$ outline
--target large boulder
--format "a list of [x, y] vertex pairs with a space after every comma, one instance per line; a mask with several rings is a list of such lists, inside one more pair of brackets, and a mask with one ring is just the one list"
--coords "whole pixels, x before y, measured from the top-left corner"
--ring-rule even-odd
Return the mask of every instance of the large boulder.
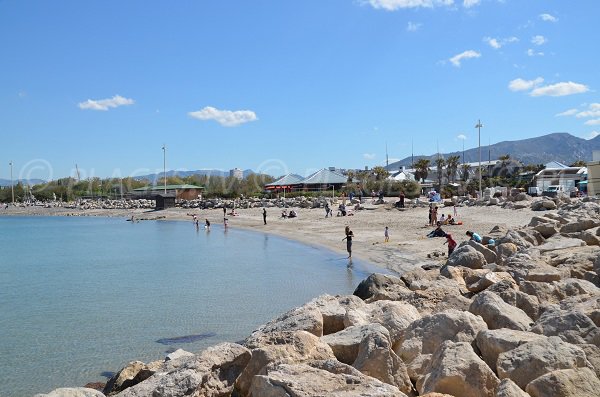
[[326, 294], [319, 297], [308, 303], [314, 304], [321, 313], [323, 321], [323, 334], [326, 335], [340, 331], [345, 328], [344, 321], [347, 311], [364, 309], [366, 305], [363, 300], [358, 297], [353, 295], [337, 296], [332, 296]]
[[407, 396], [394, 386], [384, 383], [374, 378], [361, 374], [357, 371], [349, 368], [342, 373], [338, 364], [336, 372], [330, 372], [327, 367], [320, 368], [306, 364], [295, 364], [277, 363], [270, 366], [265, 374], [261, 374], [254, 377], [249, 393], [244, 396], [253, 397], [275, 397], [308, 396], [357, 397], [405, 397]]
[[578, 368], [574, 369], [566, 369], [554, 371], [541, 376], [529, 383], [526, 389], [529, 394], [533, 397], [597, 397], [600, 393], [600, 381], [589, 368]]
[[581, 219], [577, 221], [567, 223], [560, 228], [560, 233], [569, 233], [580, 232], [589, 229], [593, 228], [600, 225], [600, 221], [594, 219], [588, 218], [586, 219]]
[[250, 351], [242, 346], [234, 343], [223, 343], [207, 349], [193, 357], [184, 357], [181, 366], [171, 371], [165, 372], [158, 372], [144, 381], [115, 395], [121, 397], [142, 397], [151, 396], [156, 397], [179, 396], [194, 394], [199, 396], [216, 397], [231, 394], [236, 379], [250, 360]]
[[406, 362], [411, 362], [420, 355], [425, 354], [432, 354], [444, 341], [463, 342], [473, 343], [477, 335], [480, 331], [488, 328], [483, 319], [468, 312], [463, 312], [451, 309], [447, 311], [427, 316], [415, 321], [407, 327], [394, 347], [395, 352]]
[[510, 257], [516, 253], [517, 253], [518, 249], [518, 248], [515, 244], [511, 243], [503, 243], [496, 246], [496, 252], [498, 256], [502, 259], [502, 261], [506, 258]]
[[54, 390], [49, 393], [45, 394], [37, 394], [33, 397], [104, 397], [103, 393], [99, 391], [94, 389], [81, 387], [75, 388], [59, 388]]
[[321, 340], [329, 345], [337, 358], [340, 362], [351, 365], [366, 375], [371, 376], [383, 382], [397, 386], [402, 392], [412, 393], [412, 386], [405, 365], [393, 351], [389, 333], [381, 324], [369, 324], [360, 326], [351, 326], [339, 332], [322, 337]]
[[592, 367], [586, 358], [584, 351], [575, 345], [563, 341], [558, 337], [548, 337], [550, 338], [532, 341], [521, 345], [509, 351], [500, 354], [497, 361], [497, 371], [498, 375], [501, 379], [508, 378], [512, 380], [522, 389], [526, 390], [526, 386], [533, 380], [549, 372], [559, 369], [569, 369], [583, 367]]
[[509, 379], [503, 379], [500, 383], [497, 389], [495, 397], [530, 397], [529, 394], [524, 391], [520, 388], [514, 382]]
[[497, 254], [493, 251], [485, 246], [472, 240], [470, 240], [465, 243], [472, 247], [483, 255], [485, 259], [488, 264], [495, 263], [497, 262]]
[[127, 388], [135, 385], [145, 380], [155, 373], [161, 365], [156, 365], [156, 362], [148, 365], [140, 361], [134, 361], [129, 363], [121, 369], [112, 377], [109, 380], [106, 384], [103, 391], [106, 395], [115, 394]]
[[577, 344], [590, 343], [600, 345], [600, 329], [589, 317], [582, 313], [577, 311], [566, 311], [562, 310], [557, 306], [549, 306], [541, 315], [530, 331], [548, 336], [558, 336], [563, 340], [567, 342]]
[[446, 263], [447, 266], [462, 266], [467, 267], [473, 269], [481, 269], [486, 263], [485, 256], [470, 245], [464, 245], [461, 247], [459, 247], [451, 254]]
[[246, 396], [253, 380], [254, 376], [265, 373], [267, 365], [277, 362], [298, 363], [314, 360], [327, 360], [336, 358], [333, 351], [327, 344], [312, 334], [305, 331], [283, 331], [263, 334], [255, 334], [245, 342], [246, 346], [251, 349], [251, 358], [241, 374], [235, 382], [235, 388], [242, 396]]
[[359, 283], [353, 294], [364, 300], [374, 301], [379, 300], [401, 300], [412, 293], [411, 292], [403, 281], [398, 277], [375, 273], [374, 273]]
[[257, 329], [257, 330], [252, 333], [266, 333], [284, 331], [294, 331], [303, 330], [311, 333], [314, 335], [319, 337], [323, 335], [323, 317], [317, 305], [313, 303], [309, 303], [302, 306], [294, 308]]
[[519, 291], [517, 286], [513, 283], [509, 281], [503, 280], [491, 286], [486, 290], [489, 292], [493, 292], [500, 296], [505, 302], [522, 310], [531, 318], [535, 321], [539, 316], [540, 307], [539, 299], [535, 296]]
[[534, 322], [525, 312], [518, 308], [508, 304], [499, 296], [492, 292], [485, 291], [478, 294], [474, 299], [469, 309], [471, 313], [481, 316], [490, 329], [506, 328], [514, 330], [528, 331]]
[[426, 370], [426, 374], [416, 383], [420, 394], [431, 392], [445, 393], [462, 397], [493, 397], [500, 381], [489, 367], [476, 355], [469, 342], [459, 342], [445, 341], [433, 355], [430, 363]]
[[570, 248], [581, 247], [587, 245], [582, 240], [575, 238], [564, 237], [560, 235], [556, 235], [546, 240], [542, 245], [537, 248], [543, 253], [557, 250], [561, 250]]
[[480, 331], [476, 338], [476, 342], [482, 357], [492, 370], [496, 371], [497, 360], [500, 354], [511, 350], [525, 343], [533, 341], [545, 339], [545, 336], [529, 332], [506, 329], [496, 329], [494, 330], [486, 330]]
[[540, 302], [546, 302], [552, 304], [557, 303], [569, 297], [588, 295], [586, 296], [600, 296], [600, 289], [590, 282], [585, 280], [575, 279], [570, 278], [555, 282], [549, 283], [530, 281], [523, 281], [519, 283], [520, 290], [528, 294], [536, 296]]
[[415, 307], [407, 303], [392, 301], [377, 301], [363, 306], [359, 309], [348, 309], [343, 320], [344, 327], [363, 325], [375, 323], [381, 324], [389, 331], [392, 342], [396, 341], [403, 330], [414, 321], [422, 317]]

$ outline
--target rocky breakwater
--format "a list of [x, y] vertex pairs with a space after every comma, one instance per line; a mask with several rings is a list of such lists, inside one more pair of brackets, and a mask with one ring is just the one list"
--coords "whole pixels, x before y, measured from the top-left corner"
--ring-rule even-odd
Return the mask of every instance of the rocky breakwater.
[[577, 202], [534, 217], [527, 226], [514, 230], [492, 229], [484, 238], [484, 242], [495, 239], [494, 246], [463, 242], [448, 259], [437, 268], [416, 269], [397, 277], [375, 273], [362, 281], [351, 296], [321, 296], [284, 314], [259, 328], [241, 344], [223, 343], [196, 354], [178, 351], [163, 360], [150, 363], [132, 362], [116, 374], [101, 392], [90, 389], [57, 389], [49, 396], [232, 396], [236, 397], [299, 396], [555, 397], [598, 397], [600, 387], [600, 205], [590, 202]]

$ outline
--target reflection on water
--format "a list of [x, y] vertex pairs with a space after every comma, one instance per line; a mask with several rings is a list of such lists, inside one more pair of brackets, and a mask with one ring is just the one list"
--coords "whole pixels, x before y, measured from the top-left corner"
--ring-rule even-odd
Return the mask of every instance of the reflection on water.
[[370, 270], [365, 263], [354, 260], [351, 267], [334, 253], [262, 233], [254, 233], [213, 225], [215, 234], [188, 222], [136, 222], [134, 228], [122, 219], [82, 218], [0, 217], [0, 336], [0, 370], [3, 380], [0, 384], [0, 396], [29, 395], [66, 386], [79, 386], [92, 381], [105, 381], [100, 373], [117, 370], [130, 360], [150, 361], [164, 357], [164, 348], [157, 340], [193, 335], [215, 335], [208, 338], [182, 338], [177, 346], [192, 352], [220, 342], [241, 340], [258, 326], [281, 313], [324, 293], [349, 295]]

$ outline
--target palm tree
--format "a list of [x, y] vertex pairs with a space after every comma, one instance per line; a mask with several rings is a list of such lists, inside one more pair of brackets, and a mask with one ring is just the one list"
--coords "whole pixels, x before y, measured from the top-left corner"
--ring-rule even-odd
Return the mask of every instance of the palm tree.
[[415, 177], [417, 180], [420, 179], [424, 182], [428, 175], [430, 163], [430, 159], [420, 158], [415, 164]]
[[377, 167], [373, 167], [372, 171], [376, 178], [376, 180], [381, 180], [385, 179], [389, 176], [389, 172], [382, 166], [375, 166]]
[[460, 156], [456, 155], [454, 156], [450, 156], [447, 160], [447, 172], [448, 180], [454, 182], [459, 163], [460, 163]]
[[471, 167], [468, 163], [464, 163], [461, 165], [462, 173], [462, 180], [466, 182], [469, 178], [469, 172], [471, 168]]
[[443, 168], [446, 164], [446, 160], [442, 157], [438, 157], [435, 162], [436, 163], [437, 171], [438, 185], [438, 189], [441, 191], [442, 186]]

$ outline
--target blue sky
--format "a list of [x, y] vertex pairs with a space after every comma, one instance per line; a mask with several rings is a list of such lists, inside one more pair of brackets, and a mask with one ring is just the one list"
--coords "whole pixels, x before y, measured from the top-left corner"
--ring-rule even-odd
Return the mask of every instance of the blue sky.
[[391, 160], [411, 155], [411, 142], [417, 155], [453, 151], [477, 146], [476, 120], [483, 120], [482, 143], [521, 139], [556, 132], [566, 132], [587, 139], [600, 133], [600, 82], [598, 45], [600, 2], [593, 0], [570, 2], [562, 0], [349, 0], [82, 1], [0, 0], [0, 109], [0, 178], [9, 178], [9, 160], [14, 162], [14, 177], [52, 179], [72, 175], [77, 163], [82, 176], [123, 176], [163, 171], [162, 143], [167, 144], [167, 169], [240, 168], [280, 175], [289, 172], [304, 174], [326, 166], [357, 168], [384, 164], [386, 142]]

